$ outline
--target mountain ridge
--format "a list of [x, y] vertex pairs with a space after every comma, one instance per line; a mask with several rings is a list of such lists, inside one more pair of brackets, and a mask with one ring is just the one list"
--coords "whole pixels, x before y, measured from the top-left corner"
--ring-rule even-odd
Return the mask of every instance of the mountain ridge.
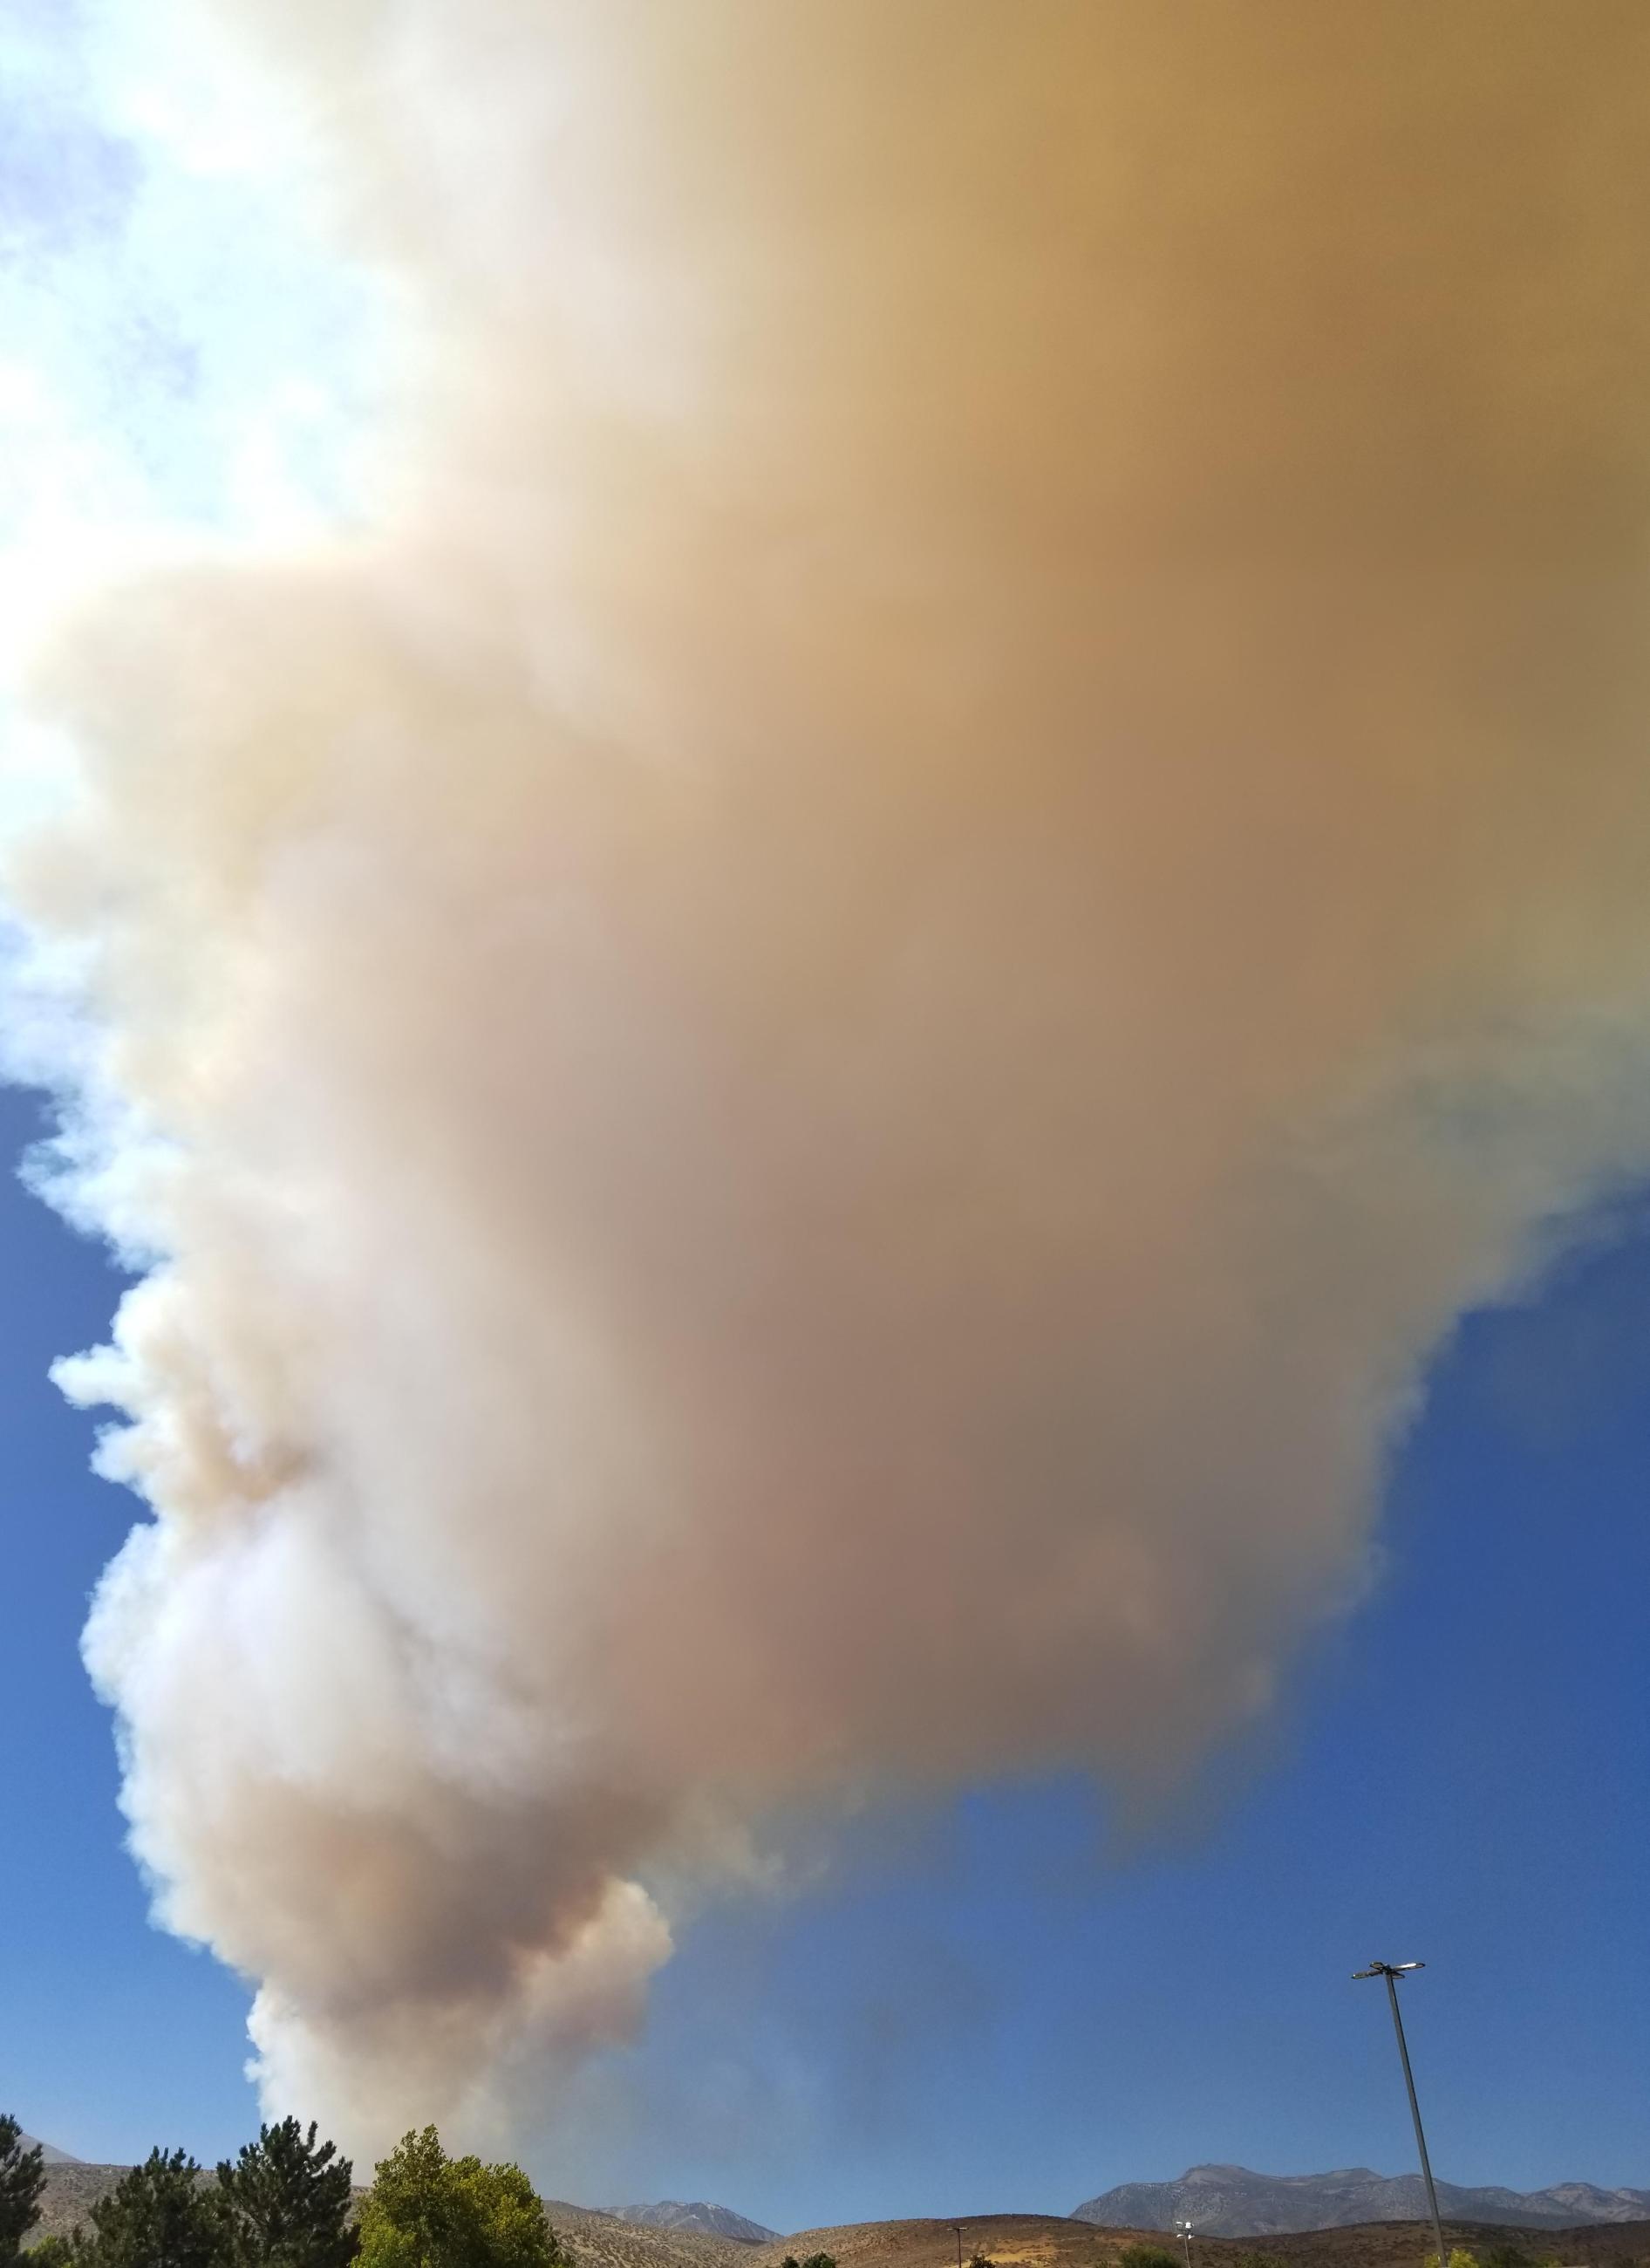
[[26, 2149], [38, 2147], [41, 2151], [43, 2162], [48, 2165], [77, 2166], [84, 2161], [65, 2151], [33, 2135], [22, 2133], [19, 2137], [21, 2146]]
[[[1382, 2176], [1364, 2166], [1314, 2174], [1270, 2176], [1233, 2164], [1193, 2165], [1176, 2182], [1122, 2183], [1074, 2207], [1070, 2218], [1099, 2227], [1170, 2229], [1179, 2219], [1190, 2220], [1194, 2234], [1228, 2237], [1255, 2237], [1388, 2221], [1424, 2220], [1429, 2210], [1419, 2175]], [[1436, 2187], [1441, 2210], [1447, 2218], [1526, 2228], [1604, 2225], [1650, 2218], [1650, 2190], [1610, 2189], [1587, 2182], [1566, 2182], [1527, 2193], [1500, 2186], [1465, 2187], [1440, 2181]]]
[[763, 2244], [778, 2241], [780, 2234], [725, 2206], [703, 2201], [686, 2203], [669, 2199], [645, 2205], [634, 2205], [609, 2208], [614, 2217], [628, 2225], [693, 2233], [719, 2237], [740, 2244]]

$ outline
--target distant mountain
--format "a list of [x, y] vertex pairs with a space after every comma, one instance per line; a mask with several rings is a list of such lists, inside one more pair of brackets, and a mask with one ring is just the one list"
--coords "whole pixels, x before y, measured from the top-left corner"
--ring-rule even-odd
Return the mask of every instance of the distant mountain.
[[[1383, 2176], [1364, 2167], [1313, 2175], [1269, 2176], [1229, 2164], [1194, 2166], [1177, 2182], [1122, 2184], [1078, 2206], [1070, 2217], [1102, 2227], [1169, 2229], [1182, 2217], [1205, 2235], [1251, 2237], [1389, 2220], [1422, 2220], [1428, 2213], [1420, 2176]], [[1586, 2183], [1567, 2183], [1529, 2194], [1499, 2187], [1467, 2188], [1438, 2182], [1440, 2209], [1447, 2218], [1516, 2226], [1568, 2227], [1650, 2219], [1650, 2190], [1605, 2189]]]
[[73, 2155], [36, 2138], [25, 2134], [20, 2137], [23, 2148], [40, 2147], [44, 2163], [50, 2165], [75, 2165], [83, 2162]]
[[1532, 2195], [1551, 2202], [1574, 2222], [1615, 2222], [1650, 2217], [1650, 2189], [1605, 2189], [1583, 2181], [1557, 2184]]
[[723, 2206], [703, 2202], [685, 2203], [667, 2200], [648, 2205], [633, 2205], [612, 2209], [614, 2217], [631, 2225], [711, 2235], [744, 2243], [759, 2244], [774, 2241], [778, 2234]]

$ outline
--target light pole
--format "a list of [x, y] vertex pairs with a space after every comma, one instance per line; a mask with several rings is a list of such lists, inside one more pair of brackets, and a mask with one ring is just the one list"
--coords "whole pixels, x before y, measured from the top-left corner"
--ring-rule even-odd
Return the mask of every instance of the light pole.
[[1175, 2231], [1181, 2238], [1184, 2250], [1186, 2268], [1192, 2268], [1191, 2242], [1192, 2234], [1192, 2224], [1189, 2218], [1178, 2218], [1174, 2224]]
[[1394, 1964], [1373, 1960], [1367, 1970], [1354, 1973], [1354, 1982], [1378, 1975], [1385, 1980], [1412, 2114], [1419, 2157], [1438, 2250], [1438, 2268], [1448, 2268], [1448, 2257], [1445, 2250], [1440, 2211], [1423, 2131], [1397, 1993], [1397, 1983], [1400, 1977], [1425, 1967], [1424, 1962], [1413, 1962]]
[[957, 2268], [963, 2268], [962, 2253], [962, 2233], [960, 2224], [952, 2224], [957, 2242]]

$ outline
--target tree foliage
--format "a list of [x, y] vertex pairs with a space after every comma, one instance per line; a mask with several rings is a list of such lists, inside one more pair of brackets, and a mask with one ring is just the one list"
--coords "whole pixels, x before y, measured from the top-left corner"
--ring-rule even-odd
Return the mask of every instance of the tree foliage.
[[1118, 2268], [1184, 2268], [1180, 2255], [1166, 2247], [1139, 2243], [1134, 2243], [1124, 2248], [1118, 2256]]
[[156, 2148], [144, 2163], [128, 2171], [113, 2191], [90, 2208], [90, 2234], [77, 2249], [94, 2268], [221, 2268], [232, 2253], [232, 2231], [222, 2197], [214, 2186], [202, 2182], [198, 2163], [182, 2149], [167, 2153]]
[[29, 2232], [39, 2219], [39, 2198], [46, 2179], [41, 2147], [36, 2145], [25, 2148], [18, 2122], [8, 2114], [0, 2114], [0, 2262], [15, 2261]]
[[376, 2179], [359, 2214], [360, 2268], [568, 2268], [567, 2257], [524, 2172], [512, 2164], [487, 2165], [477, 2157], [449, 2158], [433, 2125], [409, 2134], [376, 2169]]
[[275, 2125], [263, 2124], [257, 2142], [242, 2147], [237, 2161], [219, 2162], [216, 2177], [238, 2268], [346, 2268], [356, 2254], [358, 2239], [350, 2221], [352, 2166], [330, 2140], [319, 2143], [314, 2121], [306, 2131], [290, 2116]]
[[82, 2231], [77, 2227], [71, 2236], [51, 2231], [28, 2250], [26, 2268], [76, 2268], [87, 2258], [88, 2248]]

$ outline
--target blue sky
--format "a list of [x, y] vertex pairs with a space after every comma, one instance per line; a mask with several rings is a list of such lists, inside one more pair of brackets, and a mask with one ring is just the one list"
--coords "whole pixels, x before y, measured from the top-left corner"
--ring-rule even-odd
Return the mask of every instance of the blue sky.
[[[1642, 1675], [1650, 1587], [1650, 1412], [1640, 1381], [1650, 1312], [1650, 1226], [1618, 1216], [1528, 1305], [1470, 1318], [1437, 1359], [1426, 1410], [1396, 1463], [1384, 1522], [1386, 1572], [1377, 1597], [1298, 1667], [1280, 1722], [1145, 1843], [1118, 1844], [1096, 1793], [1073, 1782], [984, 1791], [920, 1816], [859, 1820], [836, 1837], [815, 1889], [789, 1903], [725, 1905], [700, 1916], [659, 1978], [644, 2039], [611, 2068], [615, 2116], [576, 2194], [713, 2195], [782, 2228], [865, 2216], [1016, 2208], [1061, 2211], [1118, 2179], [1162, 2177], [1210, 2158], [1287, 2171], [1357, 2162], [1403, 2169], [1412, 2147], [1381, 1995], [1349, 1977], [1372, 1954], [1429, 1962], [1407, 1992], [1414, 2055], [1441, 2174], [1529, 2186], [1569, 2176], [1643, 2184], [1642, 2048], [1650, 2016], [1642, 1928], [1650, 1728]], [[72, 2151], [122, 2159], [165, 2139], [211, 2157], [242, 2138], [256, 2116], [241, 2066], [246, 1993], [221, 1969], [147, 1926], [143, 1889], [121, 1848], [110, 1731], [75, 1654], [85, 1594], [136, 1507], [85, 1471], [90, 1421], [62, 1405], [44, 1376], [50, 1358], [100, 1333], [119, 1287], [111, 1268], [10, 1179], [0, 1184], [0, 1411], [7, 1580], [0, 1596], [0, 1678], [10, 1737], [0, 1752], [0, 1890], [10, 1957], [0, 1997], [0, 2100]], [[0, 1141], [16, 1157], [39, 1122], [30, 1097], [4, 1096]]]
[[[1279, 2170], [1410, 2164], [1412, 2146], [1381, 1992], [1349, 1979], [1371, 1955], [1428, 1962], [1406, 1999], [1437, 2170], [1457, 2182], [1650, 2181], [1641, 2113], [1650, 1973], [1642, 1954], [1650, 1723], [1644, 1688], [1650, 1466], [1650, 1223], [1622, 1211], [1528, 1304], [1469, 1319], [1435, 1358], [1425, 1411], [1394, 1462], [1383, 1517], [1385, 1577], [1370, 1603], [1298, 1662], [1278, 1720], [1148, 1837], [1125, 1838], [1097, 1792], [1073, 1781], [990, 1790], [907, 1817], [863, 1817], [825, 1842], [814, 1888], [784, 1903], [726, 1903], [699, 1916], [656, 1984], [644, 2038], [597, 2077], [605, 2139], [554, 2170], [574, 2197], [715, 2196], [781, 2228], [906, 2213], [1067, 2208], [1104, 2186], [1221, 2158]], [[204, 202], [102, 117], [77, 10], [11, 0], [0, 15], [0, 406], [31, 435], [0, 480], [0, 553], [39, 579], [40, 545], [165, 521], [257, 532], [298, 503], [337, 508], [340, 427], [365, 357], [363, 306], [228, 178]], [[87, 1471], [92, 1426], [49, 1386], [48, 1362], [104, 1335], [121, 1279], [26, 1193], [9, 1170], [40, 1127], [34, 1099], [0, 1094], [0, 1679], [8, 1736], [0, 1751], [0, 2106], [78, 2154], [127, 2159], [163, 2140], [213, 2158], [256, 2123], [244, 2073], [246, 1990], [208, 1959], [150, 1928], [143, 1888], [122, 1848], [111, 1733], [76, 1653], [87, 1593], [137, 1507]]]
[[[186, 122], [158, 114], [130, 11], [76, 0], [4, 0], [0, 6], [0, 413], [11, 444], [0, 466], [0, 661], [63, 576], [81, 575], [88, 560], [155, 551], [181, 529], [222, 541], [286, 531], [347, 505], [343, 435], [370, 371], [370, 291], [360, 276], [316, 254], [291, 213], [277, 213], [230, 147], [213, 146], [214, 110], [202, 99]], [[234, 125], [216, 120], [217, 134], [231, 145]]]

